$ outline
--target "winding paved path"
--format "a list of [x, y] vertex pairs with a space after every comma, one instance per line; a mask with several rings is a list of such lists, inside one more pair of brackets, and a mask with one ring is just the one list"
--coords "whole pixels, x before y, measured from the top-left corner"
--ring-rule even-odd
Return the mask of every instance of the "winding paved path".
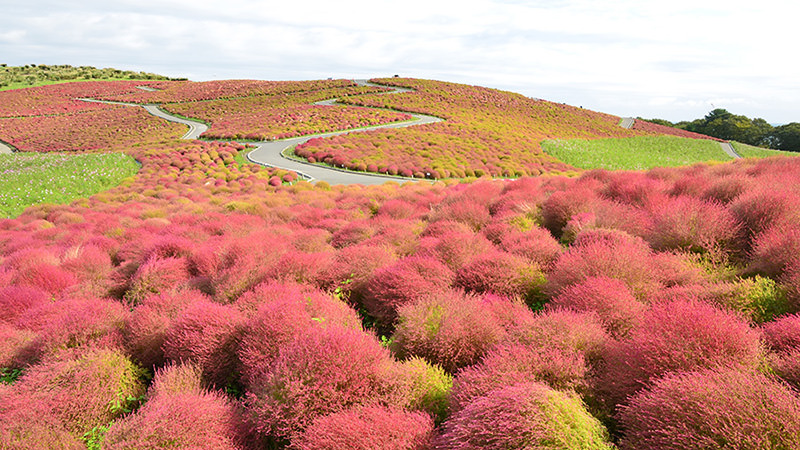
[[620, 125], [621, 127], [626, 129], [630, 129], [634, 126], [635, 122], [635, 119], [630, 117], [626, 117], [621, 119]]
[[721, 142], [719, 143], [725, 153], [735, 159], [740, 159], [743, 157], [737, 153], [733, 147], [729, 142]]
[[0, 141], [0, 154], [9, 154], [13, 153], [13, 152], [12, 148], [5, 144], [4, 142]]
[[[428, 115], [407, 113], [412, 116], [413, 120], [327, 133], [316, 134], [273, 141], [255, 142], [256, 148], [247, 154], [247, 159], [254, 163], [294, 171], [309, 180], [316, 180], [325, 181], [332, 185], [343, 184], [356, 184], [369, 185], [382, 184], [388, 181], [420, 181], [420, 179], [414, 179], [352, 171], [325, 166], [288, 158], [283, 155], [283, 151], [306, 142], [312, 138], [333, 136], [369, 130], [389, 128], [400, 128], [439, 122], [444, 119]], [[146, 105], [131, 103], [107, 101], [85, 98], [80, 98], [83, 101], [142, 107], [151, 114], [169, 121], [185, 124], [191, 128], [181, 139], [199, 139], [200, 135], [209, 128], [203, 123], [174, 116], [161, 109], [155, 103]], [[388, 87], [393, 89], [385, 94], [411, 92], [411, 89], [379, 85], [363, 80], [353, 80], [360, 86]], [[331, 106], [336, 105], [337, 99], [324, 100], [314, 103], [318, 105]]]

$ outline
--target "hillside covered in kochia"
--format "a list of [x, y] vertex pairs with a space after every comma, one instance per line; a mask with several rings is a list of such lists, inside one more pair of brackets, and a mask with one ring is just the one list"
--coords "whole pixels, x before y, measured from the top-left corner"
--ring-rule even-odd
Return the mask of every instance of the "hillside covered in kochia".
[[[391, 149], [369, 164], [390, 164], [427, 141], [429, 168], [450, 158], [473, 170], [530, 170], [547, 175], [513, 180], [471, 179], [370, 186], [336, 186], [298, 181], [295, 173], [243, 163], [244, 144], [179, 140], [180, 130], [169, 124], [138, 127], [146, 120], [120, 106], [74, 102], [75, 95], [139, 102], [157, 101], [222, 118], [219, 108], [261, 101], [274, 109], [298, 105], [277, 100], [280, 95], [319, 95], [353, 87], [348, 81], [266, 82], [236, 80], [204, 83], [173, 82], [128, 83], [74, 83], [0, 95], [0, 137], [28, 150], [123, 151], [143, 164], [138, 173], [115, 188], [66, 205], [39, 204], [0, 224], [0, 443], [19, 447], [133, 449], [185, 448], [342, 450], [559, 449], [702, 449], [711, 446], [765, 450], [800, 447], [800, 159], [779, 157], [637, 171], [577, 170], [540, 151], [537, 138], [649, 136], [656, 132], [621, 129], [615, 117], [487, 89], [421, 80], [394, 80], [417, 88], [415, 93], [348, 97], [348, 102], [438, 115], [447, 122], [400, 131], [360, 133], [308, 145], [333, 151], [355, 142], [366, 159], [384, 145]], [[95, 130], [79, 128], [73, 138], [47, 120], [75, 123], [90, 117], [104, 117]], [[52, 132], [49, 138], [17, 134], [4, 121]], [[305, 126], [287, 121], [269, 132], [290, 133]], [[140, 142], [132, 131], [115, 140], [114, 128], [140, 127]]]

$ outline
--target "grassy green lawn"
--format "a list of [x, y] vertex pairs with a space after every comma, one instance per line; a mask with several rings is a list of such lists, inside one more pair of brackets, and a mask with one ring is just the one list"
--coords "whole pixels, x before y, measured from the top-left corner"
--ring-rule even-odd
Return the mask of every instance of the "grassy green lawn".
[[761, 148], [738, 142], [730, 142], [738, 154], [745, 158], [763, 158], [771, 156], [797, 156], [799, 153]]
[[[94, 81], [122, 81], [132, 80], [128, 78], [100, 78], [96, 79], [92, 78], [92, 79], [59, 80], [53, 81], [38, 81], [32, 84], [21, 82], [14, 82], [0, 88], [0, 91], [5, 91], [10, 90], [27, 88], [48, 85], [68, 83]], [[142, 81], [154, 81], [152, 80], [139, 80]]]
[[17, 216], [27, 207], [35, 204], [48, 203], [64, 204], [81, 197], [86, 197], [118, 185], [125, 178], [134, 175], [139, 169], [138, 163], [131, 157], [120, 153], [98, 154], [79, 154], [75, 155], [27, 153], [0, 154], [0, 218], [12, 218]]
[[670, 136], [637, 136], [639, 137], [587, 140], [579, 139], [543, 141], [541, 145], [544, 151], [564, 162], [582, 169], [603, 169], [644, 170], [656, 167], [673, 167], [711, 161], [727, 161], [732, 159], [722, 150], [718, 142], [702, 139], [693, 139]]

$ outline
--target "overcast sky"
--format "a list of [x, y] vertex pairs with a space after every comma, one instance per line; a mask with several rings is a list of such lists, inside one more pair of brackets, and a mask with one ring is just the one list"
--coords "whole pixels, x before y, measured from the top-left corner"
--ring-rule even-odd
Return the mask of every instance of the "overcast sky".
[[715, 107], [777, 123], [800, 122], [800, 60], [797, 56], [799, 4], [796, 0], [741, 1], [737, 0], [597, 0], [474, 0], [326, 1], [292, 0], [258, 2], [239, 0], [212, 2], [181, 0], [82, 0], [78, 1], [22, 0], [6, 3], [0, 16], [0, 61], [9, 65], [40, 64], [87, 65], [154, 72], [196, 80], [250, 78], [274, 80], [365, 77], [399, 75], [483, 85], [623, 116], [659, 117], [675, 121], [700, 118]]

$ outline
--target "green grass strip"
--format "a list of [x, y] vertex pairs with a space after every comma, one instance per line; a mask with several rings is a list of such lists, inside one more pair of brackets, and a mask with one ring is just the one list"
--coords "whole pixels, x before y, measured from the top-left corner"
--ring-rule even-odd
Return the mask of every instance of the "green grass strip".
[[75, 155], [50, 153], [46, 154], [17, 152], [13, 154], [0, 154], [0, 217], [11, 218], [18, 216], [28, 206], [44, 203], [65, 204], [75, 199], [87, 197], [120, 184], [122, 180], [137, 173], [139, 165], [134, 159], [121, 153], [95, 154], [79, 154]]
[[744, 158], [764, 158], [772, 156], [797, 156], [798, 152], [792, 152], [768, 149], [754, 146], [738, 142], [731, 142], [736, 152]]
[[723, 151], [718, 142], [702, 139], [693, 139], [670, 136], [639, 136], [637, 137], [587, 140], [583, 139], [555, 140], [544, 141], [541, 145], [544, 151], [564, 162], [582, 169], [639, 170], [644, 170], [656, 167], [674, 167], [712, 161], [728, 161], [733, 159]]

